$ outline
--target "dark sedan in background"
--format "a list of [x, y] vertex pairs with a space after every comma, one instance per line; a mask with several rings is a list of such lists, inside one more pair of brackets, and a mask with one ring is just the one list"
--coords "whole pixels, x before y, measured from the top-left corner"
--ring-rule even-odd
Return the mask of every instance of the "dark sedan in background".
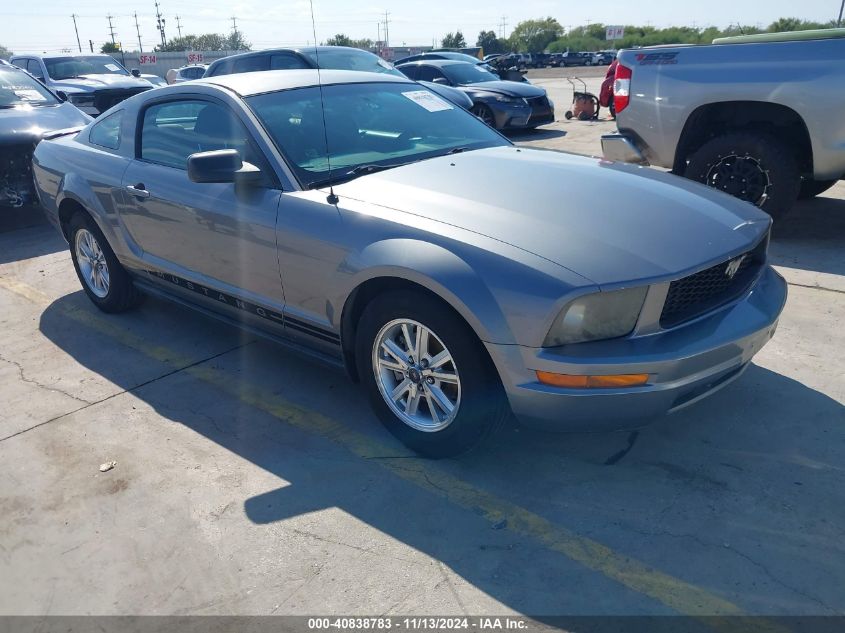
[[91, 118], [69, 103], [63, 101], [28, 73], [9, 64], [0, 64], [0, 207], [21, 207], [33, 201], [33, 182], [31, 168], [31, 159], [34, 148], [44, 135], [57, 130], [87, 125]]
[[497, 129], [508, 129], [531, 128], [554, 122], [554, 106], [544, 89], [527, 83], [500, 80], [497, 76], [476, 65], [458, 61], [446, 60], [431, 60], [406, 63], [396, 67], [409, 78], [418, 81], [426, 81], [434, 84], [455, 87], [465, 92], [473, 101], [472, 111], [489, 125]]
[[[204, 78], [249, 72], [276, 70], [315, 69], [349, 70], [382, 73], [403, 76], [393, 65], [374, 54], [357, 48], [337, 46], [322, 46], [318, 47], [270, 49], [234, 55], [219, 59], [212, 63], [206, 71]], [[451, 102], [467, 110], [473, 108], [473, 101], [463, 92], [447, 85], [430, 84], [423, 82], [426, 87]]]

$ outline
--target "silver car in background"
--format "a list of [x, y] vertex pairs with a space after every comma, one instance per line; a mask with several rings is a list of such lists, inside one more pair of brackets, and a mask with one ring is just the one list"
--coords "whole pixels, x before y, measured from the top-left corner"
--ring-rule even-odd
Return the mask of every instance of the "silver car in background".
[[381, 421], [402, 441], [425, 456], [454, 455], [472, 446], [513, 412], [520, 420], [559, 429], [623, 427], [689, 405], [738, 377], [772, 335], [786, 298], [786, 284], [766, 262], [770, 217], [752, 206], [692, 182], [622, 164], [516, 147], [476, 118], [415, 83], [392, 75], [323, 70], [321, 90], [314, 69], [228, 75], [159, 89], [125, 101], [79, 133], [40, 143], [33, 159], [38, 192], [50, 220], [69, 242], [71, 255], [85, 293], [105, 313], [131, 309], [141, 291], [163, 295], [343, 367], [364, 386]]

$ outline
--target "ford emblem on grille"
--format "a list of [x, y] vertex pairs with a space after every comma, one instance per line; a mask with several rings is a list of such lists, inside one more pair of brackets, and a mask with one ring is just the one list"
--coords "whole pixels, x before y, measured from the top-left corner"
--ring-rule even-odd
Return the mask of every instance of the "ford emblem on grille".
[[725, 271], [726, 276], [731, 280], [736, 275], [742, 263], [747, 255], [743, 255], [728, 262]]

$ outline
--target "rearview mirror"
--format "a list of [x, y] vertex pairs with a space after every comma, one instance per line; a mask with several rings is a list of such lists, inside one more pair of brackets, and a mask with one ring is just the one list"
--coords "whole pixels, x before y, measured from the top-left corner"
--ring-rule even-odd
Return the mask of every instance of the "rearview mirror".
[[139, 69], [132, 69], [131, 72], [132, 76], [139, 78], [141, 77], [141, 73]]
[[264, 176], [258, 167], [249, 163], [243, 162], [240, 153], [234, 149], [226, 149], [195, 153], [189, 156], [187, 162], [187, 170], [189, 179], [193, 182], [200, 183], [250, 183], [259, 184], [264, 181]]

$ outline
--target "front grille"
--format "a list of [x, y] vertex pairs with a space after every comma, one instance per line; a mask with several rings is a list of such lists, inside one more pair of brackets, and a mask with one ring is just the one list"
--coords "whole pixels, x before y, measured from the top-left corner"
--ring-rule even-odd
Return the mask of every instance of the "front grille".
[[543, 108], [548, 108], [549, 105], [548, 98], [545, 96], [526, 98], [527, 103], [532, 107]]
[[[673, 327], [704, 314], [741, 296], [753, 283], [765, 262], [768, 243], [767, 235], [757, 246], [746, 253], [671, 283], [660, 319], [660, 326], [665, 329]], [[735, 274], [729, 276], [729, 268], [736, 268]], [[737, 259], [743, 258], [737, 267]]]
[[138, 87], [140, 88], [110, 89], [99, 90], [94, 93], [94, 107], [101, 113], [128, 98], [136, 94], [146, 91], [151, 88]]

